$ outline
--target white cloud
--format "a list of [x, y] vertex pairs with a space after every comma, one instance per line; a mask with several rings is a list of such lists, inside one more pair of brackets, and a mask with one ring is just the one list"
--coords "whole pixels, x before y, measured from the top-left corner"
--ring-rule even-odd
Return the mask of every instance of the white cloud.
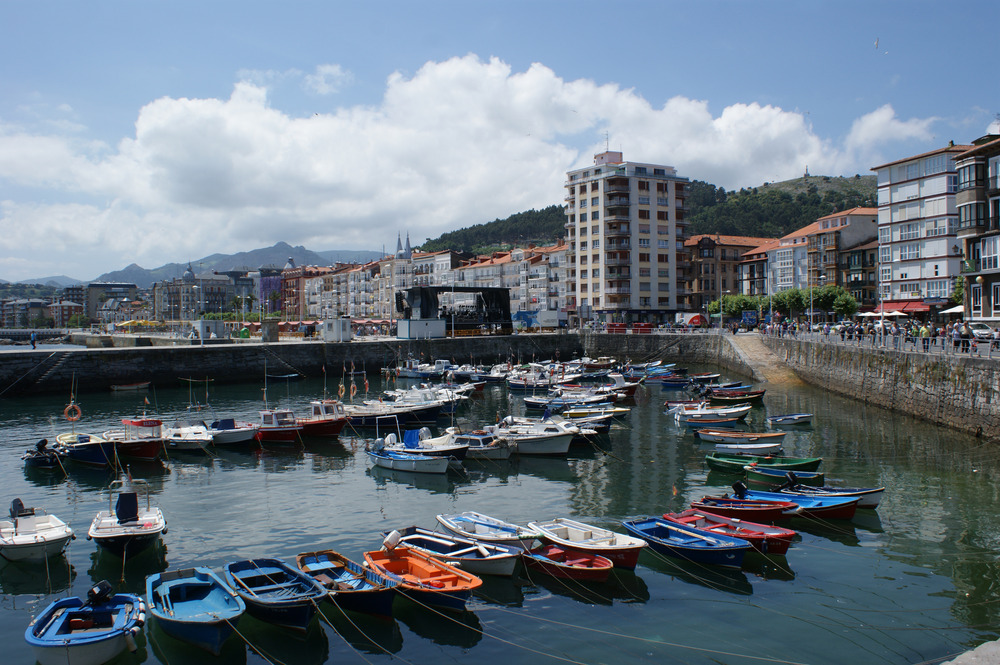
[[304, 79], [304, 84], [307, 89], [319, 95], [329, 95], [337, 92], [346, 84], [351, 82], [352, 78], [351, 74], [339, 65], [335, 64], [318, 65], [314, 74], [306, 75]]
[[[0, 240], [0, 269], [7, 280], [64, 272], [84, 279], [135, 262], [145, 266], [267, 246], [281, 240], [317, 249], [378, 247], [392, 244], [397, 230], [410, 232], [415, 242], [455, 228], [562, 201], [565, 172], [604, 150], [604, 135], [631, 160], [676, 165], [681, 175], [733, 188], [799, 175], [807, 163], [812, 173], [852, 173], [870, 168], [869, 148], [926, 136], [933, 119], [900, 121], [888, 106], [859, 119], [841, 148], [815, 134], [801, 114], [754, 103], [734, 104], [713, 116], [707, 102], [676, 96], [655, 109], [636, 91], [584, 79], [565, 81], [540, 63], [518, 73], [496, 58], [485, 61], [472, 55], [423, 65], [413, 76], [389, 75], [380, 105], [343, 107], [329, 113], [297, 118], [270, 105], [267, 84], [297, 72], [243, 72], [229, 99], [160, 98], [139, 109], [134, 135], [113, 146], [55, 136], [34, 135], [0, 124], [0, 195], [8, 199], [1, 208], [3, 227], [19, 229]], [[329, 94], [350, 79], [338, 65], [322, 65], [307, 79], [317, 93]], [[34, 266], [23, 267], [17, 258], [34, 256]]]

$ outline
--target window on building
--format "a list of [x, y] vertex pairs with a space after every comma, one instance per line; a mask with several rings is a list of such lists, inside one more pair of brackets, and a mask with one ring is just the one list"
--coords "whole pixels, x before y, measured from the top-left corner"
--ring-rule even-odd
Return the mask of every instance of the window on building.
[[580, 278], [583, 279], [587, 279], [588, 277], [588, 270], [581, 270], [579, 274]]
[[668, 239], [659, 239], [658, 242], [658, 247], [662, 249], [669, 249], [670, 245], [670, 240]]
[[880, 282], [885, 283], [890, 282], [892, 278], [892, 268], [889, 266], [884, 266], [879, 268]]
[[995, 283], [992, 285], [991, 314], [992, 317], [1000, 316], [1000, 283]]
[[596, 278], [600, 278], [600, 269], [596, 268], [595, 267], [592, 271], [592, 277], [596, 279]]
[[639, 276], [642, 277], [646, 277], [650, 276], [650, 270], [652, 270], [648, 267], [641, 267], [643, 268], [639, 268]]
[[600, 229], [599, 225], [593, 225], [591, 228], [592, 233], [596, 234], [599, 233], [599, 229]]
[[950, 296], [951, 292], [950, 284], [951, 284], [950, 280], [945, 279], [941, 280], [929, 280], [927, 283], [927, 298], [944, 298]]
[[638, 232], [641, 234], [649, 234], [650, 232], [650, 225], [646, 224], [639, 224], [638, 227]]
[[659, 268], [658, 271], [658, 277], [669, 277], [669, 269], [667, 268]]
[[998, 250], [1000, 250], [1000, 237], [996, 236], [991, 236], [982, 239], [980, 246], [980, 258], [982, 270], [996, 270], [1000, 265], [998, 262]]
[[639, 285], [639, 290], [643, 292], [647, 292], [651, 291], [651, 283], [649, 282], [640, 282]]
[[650, 211], [648, 210], [644, 210], [640, 209], [639, 211], [638, 209], [638, 219], [643, 220], [649, 220], [650, 218]]
[[580, 250], [587, 250], [588, 248], [588, 242], [586, 241], [581, 241], [580, 244]]
[[669, 227], [663, 226], [657, 226], [657, 234], [660, 235], [670, 235], [670, 231]]
[[600, 218], [600, 211], [596, 210], [593, 210], [590, 215], [592, 220], [596, 220]]
[[649, 185], [649, 181], [639, 180], [641, 181], [637, 181], [637, 188], [639, 192], [648, 192], [650, 188]]
[[588, 219], [587, 213], [581, 213], [579, 219], [580, 222], [586, 222]]
[[657, 262], [660, 263], [669, 263], [669, 255], [667, 254], [658, 254], [657, 257]]
[[642, 248], [646, 248], [650, 247], [650, 239], [648, 238], [639, 238], [638, 241], [638, 246]]
[[[599, 181], [595, 181], [591, 183], [590, 188], [591, 191], [599, 191]], [[596, 169], [595, 174], [595, 175], [599, 173], [601, 171], [597, 170]], [[596, 205], [596, 198], [594, 201]]]
[[638, 256], [638, 260], [641, 262], [649, 262], [650, 260], [650, 254], [648, 253], [639, 253]]
[[598, 249], [600, 246], [600, 240], [598, 239], [593, 239], [591, 245], [593, 249]]
[[636, 166], [634, 171], [636, 175], [646, 175], [647, 173], [647, 168], [643, 166]]
[[883, 264], [887, 264], [892, 262], [892, 248], [889, 246], [879, 246], [879, 263]]
[[978, 284], [973, 284], [970, 290], [970, 301], [972, 313], [972, 316], [982, 316], [982, 287]]
[[900, 246], [900, 252], [899, 257], [901, 261], [919, 259], [921, 255], [921, 247], [919, 243], [914, 243]]
[[638, 199], [638, 204], [641, 205], [649, 205], [650, 203], [650, 197], [648, 196], [639, 196]]

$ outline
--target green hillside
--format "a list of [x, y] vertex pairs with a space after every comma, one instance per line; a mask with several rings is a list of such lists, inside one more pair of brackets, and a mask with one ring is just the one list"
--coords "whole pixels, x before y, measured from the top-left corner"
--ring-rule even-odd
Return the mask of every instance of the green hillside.
[[514, 214], [505, 219], [479, 224], [446, 233], [435, 239], [428, 239], [418, 248], [424, 251], [437, 251], [448, 249], [465, 252], [484, 253], [501, 249], [508, 249], [515, 245], [524, 246], [531, 242], [537, 245], [551, 245], [565, 235], [565, 211], [562, 205], [553, 205], [540, 210], [531, 210]]

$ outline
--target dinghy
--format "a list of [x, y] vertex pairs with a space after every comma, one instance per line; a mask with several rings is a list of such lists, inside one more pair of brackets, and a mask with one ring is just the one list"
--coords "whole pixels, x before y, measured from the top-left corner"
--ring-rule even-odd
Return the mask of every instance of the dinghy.
[[193, 644], [218, 656], [226, 639], [234, 632], [236, 624], [246, 609], [245, 603], [208, 567], [195, 567], [154, 574], [146, 577], [146, 594], [150, 615], [155, 618], [163, 631], [174, 638]]
[[607, 579], [614, 565], [610, 560], [602, 556], [577, 550], [568, 550], [553, 544], [543, 544], [524, 553], [525, 567], [557, 578], [581, 581], [603, 582]]
[[472, 511], [466, 511], [458, 514], [440, 514], [435, 517], [444, 527], [453, 533], [476, 540], [515, 546], [525, 550], [530, 549], [542, 535], [535, 529], [514, 524], [483, 514]]
[[304, 633], [318, 611], [318, 604], [327, 594], [327, 590], [310, 576], [278, 559], [268, 558], [259, 558], [226, 563], [223, 570], [226, 582], [243, 600], [249, 613], [262, 621]]
[[72, 529], [63, 521], [39, 508], [25, 507], [20, 498], [15, 498], [10, 505], [9, 520], [0, 520], [0, 557], [12, 561], [40, 562], [62, 553], [74, 537]]
[[537, 530], [544, 540], [571, 552], [583, 552], [604, 557], [611, 561], [615, 567], [632, 570], [636, 567], [640, 552], [648, 544], [642, 539], [565, 518], [558, 518], [544, 522], [529, 522], [528, 527]]
[[743, 558], [750, 545], [747, 541], [698, 529], [659, 518], [652, 517], [643, 519], [624, 521], [623, 526], [632, 534], [647, 541], [654, 552], [703, 564], [737, 568], [741, 567]]
[[361, 565], [332, 550], [315, 551], [296, 555], [296, 564], [299, 569], [321, 584], [328, 592], [328, 600], [338, 606], [341, 610], [363, 612], [383, 616], [391, 616], [393, 602], [396, 596], [397, 580], [391, 579], [372, 569]]
[[786, 553], [792, 540], [797, 535], [794, 530], [728, 517], [694, 509], [689, 509], [678, 513], [669, 513], [662, 515], [666, 520], [693, 527], [704, 531], [746, 540], [756, 550], [764, 554], [772, 554], [781, 555]]
[[[397, 530], [400, 535], [399, 543], [403, 546], [418, 550], [475, 575], [512, 576], [523, 550], [517, 547], [477, 541], [446, 533], [436, 532], [416, 526], [411, 526], [404, 529]], [[387, 531], [383, 536], [389, 536]]]

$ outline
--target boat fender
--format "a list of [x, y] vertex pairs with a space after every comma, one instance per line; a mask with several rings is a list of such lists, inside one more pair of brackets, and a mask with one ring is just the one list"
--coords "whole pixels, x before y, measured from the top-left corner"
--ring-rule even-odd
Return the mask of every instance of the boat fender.
[[168, 528], [166, 524], [165, 524], [163, 529], [162, 532], [164, 535], [168, 533]]
[[135, 653], [138, 649], [138, 647], [131, 632], [127, 632], [123, 635], [128, 649], [131, 653]]

